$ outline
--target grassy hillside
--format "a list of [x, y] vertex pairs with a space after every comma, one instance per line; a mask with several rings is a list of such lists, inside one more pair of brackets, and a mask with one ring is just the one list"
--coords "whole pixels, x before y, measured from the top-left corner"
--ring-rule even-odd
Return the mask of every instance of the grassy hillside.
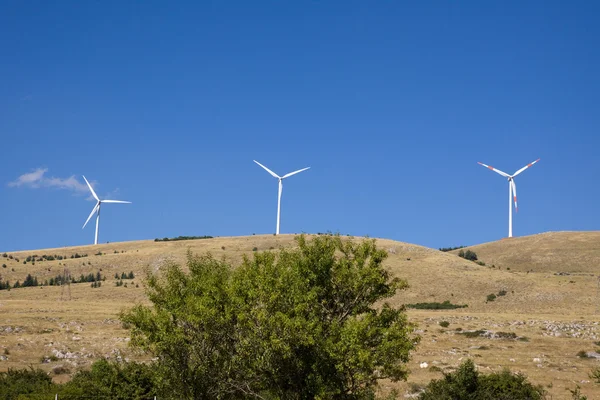
[[[574, 382], [588, 380], [587, 373], [599, 363], [594, 359], [576, 357], [579, 350], [591, 351], [597, 348], [594, 342], [600, 341], [596, 311], [598, 304], [596, 278], [588, 273], [568, 276], [554, 274], [546, 267], [527, 273], [530, 269], [500, 262], [493, 268], [491, 258], [505, 260], [502, 248], [512, 250], [512, 255], [531, 250], [519, 250], [520, 238], [472, 247], [487, 265], [481, 266], [451, 254], [415, 245], [382, 239], [377, 240], [378, 246], [388, 251], [387, 267], [396, 275], [408, 280], [410, 288], [389, 300], [396, 305], [447, 301], [469, 307], [452, 310], [408, 310], [409, 316], [416, 323], [423, 338], [411, 362], [412, 373], [407, 383], [389, 384], [387, 388], [398, 387], [406, 394], [440, 375], [440, 370], [450, 370], [466, 357], [472, 357], [482, 370], [499, 370], [504, 366], [527, 373], [533, 382], [548, 385], [554, 399], [571, 398], [565, 388], [574, 388]], [[294, 246], [293, 235], [219, 238], [169, 242], [143, 241], [8, 253], [0, 259], [2, 280], [23, 281], [28, 274], [35, 276], [40, 283], [62, 274], [66, 266], [73, 277], [100, 273], [104, 279], [100, 288], [91, 288], [90, 283], [70, 284], [70, 301], [66, 287], [52, 286], [20, 288], [0, 292], [0, 371], [12, 367], [39, 366], [49, 371], [61, 365], [72, 372], [88, 365], [98, 357], [144, 358], [149, 356], [133, 353], [128, 346], [128, 331], [122, 328], [117, 316], [119, 311], [138, 302], [146, 302], [142, 278], [145, 267], [155, 272], [167, 261], [184, 262], [187, 251], [223, 256], [235, 265], [254, 251], [272, 250]], [[597, 233], [580, 233], [570, 258], [580, 271], [591, 271], [598, 264], [600, 253], [592, 251]], [[591, 383], [580, 383], [585, 394], [600, 398], [600, 390]], [[544, 248], [546, 238], [556, 245], [555, 234], [535, 235], [538, 248]], [[133, 271], [134, 279], [124, 279], [119, 287], [114, 276]], [[57, 381], [68, 379], [69, 373], [52, 373]], [[428, 362], [428, 368], [419, 368], [422, 362]], [[490, 295], [497, 296], [492, 302], [487, 299]], [[75, 254], [88, 256], [74, 259]], [[438, 325], [448, 321], [449, 327]], [[29, 257], [36, 259], [22, 264]]]
[[[465, 248], [476, 252], [479, 258], [487, 264], [511, 269], [515, 271], [585, 273], [599, 274], [598, 266], [600, 261], [600, 231], [591, 231], [589, 232], [549, 232], [530, 236], [507, 238], [499, 241], [482, 244]], [[458, 254], [458, 250], [454, 250], [452, 254]]]

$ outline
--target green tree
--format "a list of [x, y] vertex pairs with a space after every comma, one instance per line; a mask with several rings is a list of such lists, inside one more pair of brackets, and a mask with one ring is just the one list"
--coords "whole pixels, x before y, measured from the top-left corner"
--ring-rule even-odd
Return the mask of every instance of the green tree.
[[521, 374], [514, 374], [506, 369], [499, 373], [484, 375], [479, 374], [472, 360], [463, 362], [455, 372], [444, 374], [444, 378], [437, 380], [432, 380], [428, 385], [423, 393], [419, 396], [419, 400], [540, 400], [545, 398], [545, 391], [539, 386], [535, 386], [528, 382], [526, 377]]
[[155, 366], [162, 390], [178, 398], [209, 399], [243, 398], [294, 399], [373, 399], [378, 379], [402, 380], [408, 375], [406, 363], [419, 338], [413, 334], [414, 326], [407, 321], [404, 311], [381, 302], [407, 286], [405, 281], [391, 277], [383, 265], [387, 252], [377, 249], [374, 239], [358, 243], [335, 236], [319, 237], [309, 241], [302, 235], [297, 240], [298, 248], [279, 252], [256, 252], [236, 269], [210, 255], [196, 256], [188, 254], [187, 267], [189, 275], [177, 264], [165, 264], [159, 277], [147, 271], [147, 292], [153, 307], [139, 305], [121, 314], [121, 319], [132, 328], [132, 344], [155, 354], [159, 359]]

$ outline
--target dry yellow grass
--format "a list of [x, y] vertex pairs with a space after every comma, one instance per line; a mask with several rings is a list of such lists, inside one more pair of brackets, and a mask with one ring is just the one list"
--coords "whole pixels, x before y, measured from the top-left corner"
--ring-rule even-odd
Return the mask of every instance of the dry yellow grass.
[[[600, 231], [580, 232], [564, 232], [549, 232], [530, 236], [507, 238], [499, 241], [472, 246], [465, 248], [475, 251], [480, 259], [487, 264], [499, 266], [503, 268], [509, 267], [511, 270], [541, 272], [555, 272], [588, 273], [599, 274], [598, 263], [600, 259]], [[455, 255], [459, 251], [453, 251]]]
[[[597, 360], [577, 358], [579, 350], [594, 351], [600, 336], [596, 313], [598, 305], [597, 281], [592, 272], [600, 259], [600, 252], [596, 251], [598, 232], [548, 234], [492, 243], [472, 247], [487, 265], [483, 267], [450, 254], [415, 245], [382, 239], [377, 240], [378, 245], [390, 253], [385, 265], [396, 275], [408, 280], [410, 288], [389, 300], [395, 305], [448, 300], [456, 304], [468, 304], [468, 308], [442, 311], [409, 310], [409, 318], [417, 324], [422, 340], [410, 363], [412, 372], [407, 383], [384, 385], [398, 388], [404, 393], [442, 375], [437, 369], [449, 370], [470, 356], [483, 371], [497, 371], [504, 367], [526, 373], [533, 382], [545, 385], [555, 400], [571, 398], [567, 389], [579, 384], [590, 398], [600, 398], [600, 386], [589, 382], [588, 373], [599, 364]], [[88, 365], [98, 357], [144, 358], [128, 349], [128, 333], [116, 318], [119, 311], [136, 303], [146, 301], [140, 277], [145, 267], [157, 268], [166, 260], [183, 262], [188, 249], [195, 253], [210, 252], [217, 256], [224, 256], [235, 265], [256, 246], [259, 251], [294, 246], [293, 235], [263, 235], [173, 242], [143, 241], [9, 253], [14, 259], [0, 258], [8, 266], [0, 270], [3, 280], [22, 281], [29, 272], [42, 280], [61, 274], [66, 264], [73, 276], [100, 271], [107, 279], [100, 288], [91, 289], [89, 284], [71, 284], [71, 300], [61, 300], [67, 293], [60, 287], [27, 288], [0, 291], [0, 352], [7, 360], [0, 361], [0, 369], [33, 365], [49, 370], [58, 364], [68, 366], [72, 372]], [[464, 331], [481, 329], [493, 332], [513, 332], [523, 340], [478, 337], [468, 338], [456, 331], [457, 327]], [[28, 255], [59, 255], [69, 257], [76, 253], [87, 253], [89, 257], [22, 264]], [[573, 269], [562, 268], [562, 261], [540, 261], [545, 250], [560, 257], [566, 250]], [[114, 274], [133, 271], [136, 276], [126, 287], [115, 287]], [[528, 260], [527, 254], [540, 249], [535, 266], [520, 264], [520, 260]], [[486, 295], [503, 291], [507, 294], [487, 303]], [[554, 275], [555, 271], [571, 271], [577, 275]], [[439, 321], [449, 321], [447, 329], [440, 326]], [[59, 375], [54, 379], [65, 380], [69, 375]], [[422, 362], [428, 362], [428, 368], [419, 368]], [[495, 261], [500, 268], [489, 267]], [[51, 361], [42, 364], [43, 356]]]

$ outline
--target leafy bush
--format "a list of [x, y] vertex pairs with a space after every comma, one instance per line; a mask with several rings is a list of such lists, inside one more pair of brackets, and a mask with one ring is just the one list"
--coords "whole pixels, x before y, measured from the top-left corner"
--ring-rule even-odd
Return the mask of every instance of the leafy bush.
[[256, 252], [236, 268], [209, 255], [197, 256], [188, 255], [187, 268], [172, 264], [165, 265], [164, 275], [147, 274], [147, 292], [152, 306], [137, 305], [121, 314], [121, 320], [131, 325], [132, 344], [151, 352], [161, 360], [154, 367], [172, 398], [248, 398], [293, 399], [374, 398], [378, 379], [400, 380], [408, 376], [406, 365], [418, 339], [402, 308], [395, 308], [382, 302], [407, 286], [405, 281], [392, 277], [383, 264], [388, 253], [376, 248], [374, 239], [357, 243], [334, 236], [318, 236], [309, 241], [302, 235], [297, 238], [298, 248], [279, 252]]
[[477, 261], [478, 259], [476, 253], [470, 250], [465, 251], [461, 250], [458, 254], [459, 257], [464, 258], [471, 261]]
[[467, 308], [469, 305], [460, 305], [452, 304], [448, 299], [442, 303], [437, 302], [423, 303], [406, 304], [405, 307], [415, 309], [428, 309], [432, 310], [443, 309], [452, 309]]
[[507, 368], [501, 372], [485, 375], [479, 374], [472, 360], [467, 360], [453, 373], [444, 373], [443, 379], [432, 380], [418, 398], [422, 400], [516, 400], [540, 400], [545, 398], [545, 390], [540, 386], [535, 386], [528, 381], [525, 375], [511, 373]]
[[450, 323], [447, 321], [441, 321], [440, 320], [439, 325], [443, 327], [448, 327]]
[[151, 367], [147, 365], [133, 362], [125, 363], [117, 363], [101, 359], [93, 364], [90, 370], [77, 372], [73, 377], [71, 381], [63, 385], [58, 392], [58, 399], [72, 400], [88, 398], [92, 392], [94, 398], [122, 400], [131, 399], [151, 399], [159, 394], [157, 390], [158, 385]]
[[496, 299], [496, 295], [494, 294], [489, 294], [488, 296], [487, 294], [486, 300], [489, 302], [491, 302], [495, 300]]
[[17, 370], [9, 368], [7, 372], [0, 372], [0, 399], [15, 399], [23, 397], [26, 398], [30, 394], [51, 394], [57, 386], [52, 383], [52, 379], [42, 370], [31, 367], [28, 369]]
[[472, 250], [467, 250], [464, 255], [464, 258], [471, 261], [477, 261], [478, 259], [478, 258], [475, 252], [471, 251]]

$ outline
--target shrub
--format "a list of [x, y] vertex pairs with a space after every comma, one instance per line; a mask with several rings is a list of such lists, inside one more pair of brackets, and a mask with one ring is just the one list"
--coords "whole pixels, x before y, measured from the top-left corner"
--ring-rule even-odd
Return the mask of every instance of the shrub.
[[583, 358], [589, 358], [589, 357], [586, 351], [584, 350], [580, 350], [577, 354], [578, 357]]
[[[102, 359], [94, 363], [90, 370], [77, 372], [70, 381], [63, 385], [58, 392], [58, 398], [71, 400], [89, 398], [91, 392], [94, 398], [103, 399], [151, 399], [158, 395], [157, 389], [158, 385], [151, 366], [133, 362], [123, 363], [112, 362]], [[169, 395], [165, 393], [165, 399]]]
[[30, 398], [26, 395], [51, 394], [57, 386], [52, 383], [52, 379], [42, 370], [32, 368], [17, 370], [9, 368], [7, 372], [0, 372], [0, 398], [4, 399]]
[[471, 251], [472, 250], [467, 250], [465, 253], [464, 258], [471, 261], [477, 261], [478, 259], [478, 258], [475, 252]]
[[496, 332], [496, 336], [501, 339], [517, 339], [517, 336], [515, 332]]
[[448, 327], [450, 323], [447, 321], [441, 321], [440, 320], [439, 325], [443, 327]]
[[254, 252], [258, 251], [258, 248], [257, 247], [253, 247], [252, 250]]
[[2, 264], [2, 268], [7, 268], [7, 265], [6, 264]]
[[405, 281], [392, 277], [383, 264], [388, 253], [377, 248], [373, 239], [357, 243], [334, 236], [316, 236], [309, 241], [302, 235], [297, 238], [298, 248], [272, 252], [256, 252], [236, 268], [209, 255], [199, 256], [188, 255], [187, 268], [172, 264], [166, 265], [161, 276], [148, 271], [146, 284], [148, 297], [154, 303], [150, 306], [139, 305], [121, 314], [121, 320], [131, 324], [132, 345], [152, 351], [161, 361], [154, 365], [160, 380], [170, 391], [170, 398], [246, 398], [293, 399], [374, 398], [378, 379], [400, 380], [407, 376], [406, 363], [418, 340], [402, 308], [395, 308], [383, 302], [408, 285]]
[[498, 292], [497, 296], [504, 296], [508, 293], [507, 292], [506, 290], [502, 290]]
[[460, 305], [452, 304], [448, 299], [442, 303], [436, 302], [424, 303], [406, 304], [405, 306], [406, 308], [421, 309], [430, 309], [434, 310], [441, 309], [452, 309], [467, 308], [469, 305]]
[[70, 369], [62, 365], [59, 365], [52, 368], [52, 372], [56, 375], [66, 374], [70, 373]]
[[445, 373], [443, 379], [432, 380], [418, 398], [422, 400], [486, 399], [509, 400], [539, 400], [544, 399], [545, 391], [541, 386], [535, 386], [528, 381], [525, 375], [511, 373], [507, 368], [501, 372], [487, 375], [479, 374], [472, 360], [469, 359], [459, 366], [455, 372]]
[[496, 299], [496, 295], [494, 294], [488, 294], [486, 300], [489, 302], [491, 302], [495, 300]]
[[477, 330], [475, 331], [464, 331], [458, 332], [457, 330], [457, 333], [462, 335], [468, 338], [475, 338], [483, 335], [487, 332], [483, 330]]

